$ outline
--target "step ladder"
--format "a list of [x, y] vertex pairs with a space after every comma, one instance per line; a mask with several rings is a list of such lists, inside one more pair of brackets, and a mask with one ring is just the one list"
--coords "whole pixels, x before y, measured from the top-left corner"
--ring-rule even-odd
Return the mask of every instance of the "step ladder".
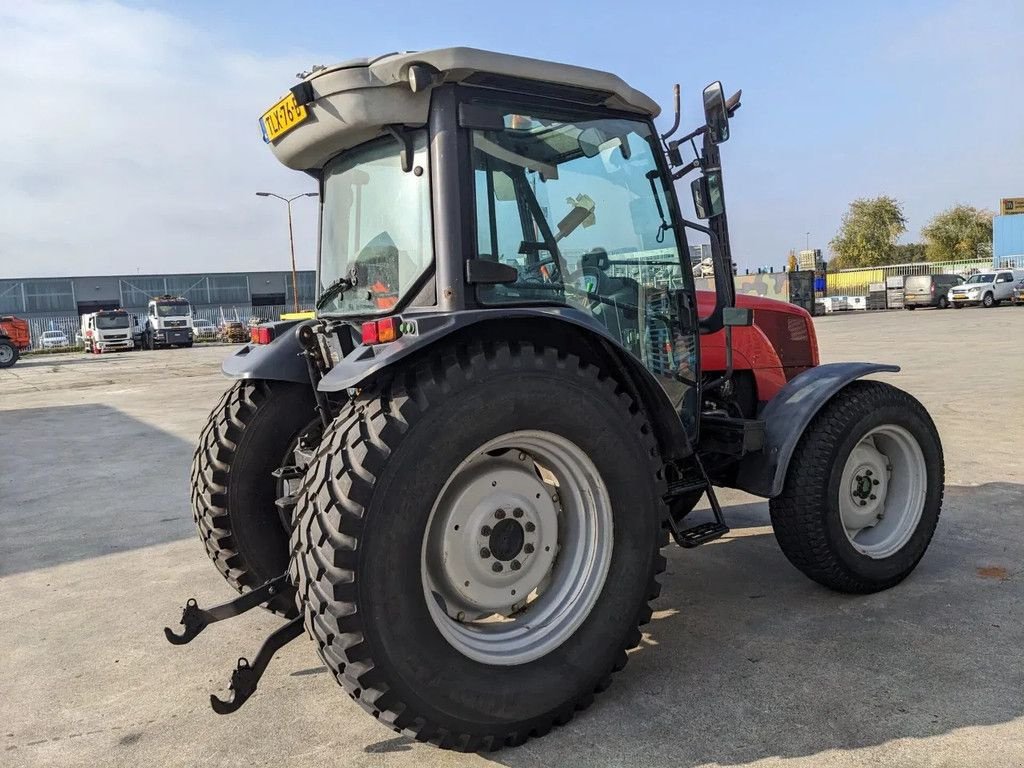
[[668, 520], [671, 533], [677, 544], [684, 548], [694, 548], [719, 538], [730, 531], [724, 520], [722, 510], [712, 485], [698, 456], [694, 453], [692, 465], [684, 469], [679, 479], [670, 483], [665, 497], [666, 501], [696, 491], [700, 491], [707, 496], [714, 516], [714, 520], [683, 529], [670, 513]]

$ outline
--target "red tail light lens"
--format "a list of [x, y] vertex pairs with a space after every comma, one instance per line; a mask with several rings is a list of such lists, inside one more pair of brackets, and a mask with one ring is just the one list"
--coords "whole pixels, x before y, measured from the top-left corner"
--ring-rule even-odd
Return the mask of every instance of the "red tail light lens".
[[362, 342], [365, 346], [379, 343], [379, 338], [376, 321], [370, 321], [362, 324], [361, 330]]
[[269, 344], [274, 338], [273, 328], [261, 326], [255, 329], [256, 339], [256, 343], [261, 344]]
[[392, 317], [385, 317], [380, 319], [363, 323], [361, 327], [362, 344], [370, 345], [395, 341], [400, 336], [402, 331], [400, 318]]

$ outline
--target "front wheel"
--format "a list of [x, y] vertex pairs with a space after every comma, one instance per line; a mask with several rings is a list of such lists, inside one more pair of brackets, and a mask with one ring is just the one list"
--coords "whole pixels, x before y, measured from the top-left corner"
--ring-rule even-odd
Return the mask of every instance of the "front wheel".
[[991, 308], [995, 306], [996, 302], [992, 293], [986, 293], [983, 298], [982, 305], [986, 308]]
[[293, 570], [307, 629], [317, 643], [322, 658], [351, 697], [389, 727], [445, 748], [477, 752], [517, 744], [567, 722], [605, 688], [640, 640], [639, 626], [651, 618], [648, 601], [658, 596], [665, 486], [652, 430], [634, 400], [605, 373], [575, 357], [535, 346], [499, 344], [452, 348], [396, 373], [393, 381], [363, 390], [349, 412], [331, 425], [299, 491], [293, 538]]
[[936, 528], [944, 490], [944, 469], [941, 443], [932, 420], [922, 405], [912, 396], [886, 383], [856, 380], [833, 397], [809, 425], [791, 459], [783, 493], [770, 501], [771, 518], [776, 537], [788, 560], [810, 578], [839, 592], [870, 593], [891, 587], [906, 577], [922, 558]]
[[938, 304], [938, 308], [945, 309], [949, 307], [950, 303], [947, 297], [940, 297]]

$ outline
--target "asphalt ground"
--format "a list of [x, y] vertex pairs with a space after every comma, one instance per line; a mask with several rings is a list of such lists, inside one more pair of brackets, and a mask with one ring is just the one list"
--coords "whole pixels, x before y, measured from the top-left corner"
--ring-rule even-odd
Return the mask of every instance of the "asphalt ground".
[[812, 583], [789, 565], [774, 542], [765, 501], [739, 493], [723, 492], [732, 534], [694, 551], [670, 547], [662, 595], [643, 642], [609, 690], [569, 725], [523, 747], [477, 757], [444, 752], [394, 734], [365, 714], [337, 687], [304, 637], [277, 656], [252, 700], [233, 716], [218, 717], [208, 708], [208, 694], [224, 692], [237, 656], [251, 656], [279, 620], [259, 610], [210, 628], [187, 648], [169, 646], [161, 628], [177, 623], [185, 597], [209, 604], [232, 596], [194, 534], [188, 499], [188, 470], [195, 439], [226, 382], [218, 362], [233, 349], [219, 346], [94, 357], [66, 355], [26, 358], [0, 377], [0, 765], [433, 766], [471, 765], [544, 766], [1024, 766], [1024, 569], [1024, 346], [1024, 308], [991, 309], [846, 314], [815, 319], [823, 361], [870, 360], [900, 364], [903, 373], [883, 376], [923, 400], [938, 425], [945, 447], [947, 496], [932, 546], [913, 575], [891, 591], [863, 598], [834, 594]]

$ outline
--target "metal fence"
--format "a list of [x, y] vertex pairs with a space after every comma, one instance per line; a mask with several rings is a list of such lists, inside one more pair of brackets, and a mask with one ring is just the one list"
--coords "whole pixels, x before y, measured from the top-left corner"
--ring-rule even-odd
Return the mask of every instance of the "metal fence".
[[[54, 313], [54, 314], [26, 318], [29, 325], [32, 350], [82, 349], [80, 334], [81, 330], [81, 316], [69, 313]], [[231, 305], [227, 306], [193, 308], [193, 319], [209, 320], [218, 330], [224, 322], [239, 321], [247, 324], [279, 319], [282, 314], [294, 311], [294, 307], [281, 305], [255, 307], [244, 305]], [[145, 310], [128, 310], [145, 324]], [[313, 308], [311, 304], [300, 304], [300, 311], [307, 311]]]
[[955, 274], [967, 277], [980, 271], [993, 269], [991, 259], [980, 260], [949, 262], [924, 262], [882, 266], [870, 268], [860, 268], [839, 270], [826, 273], [826, 293], [830, 296], [866, 296], [870, 293], [872, 285], [886, 285], [890, 278], [917, 275], [942, 274]]

